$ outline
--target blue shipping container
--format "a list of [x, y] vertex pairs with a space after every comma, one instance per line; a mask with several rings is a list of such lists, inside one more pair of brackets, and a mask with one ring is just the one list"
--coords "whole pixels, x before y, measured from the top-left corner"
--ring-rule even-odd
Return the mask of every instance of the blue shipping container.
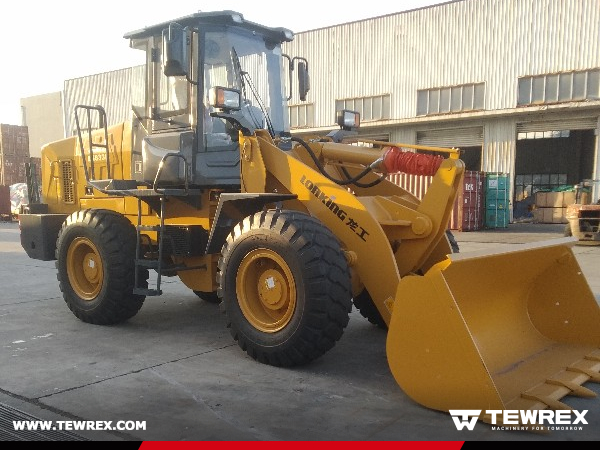
[[486, 185], [487, 190], [495, 190], [508, 191], [508, 175], [502, 175], [498, 174], [488, 173], [486, 177], [487, 182]]
[[486, 211], [485, 224], [486, 228], [507, 228], [510, 221], [509, 216], [510, 201], [509, 196], [509, 183], [508, 176], [503, 174], [489, 173], [486, 177], [485, 207]]
[[486, 228], [507, 228], [509, 223], [509, 210], [486, 210]]

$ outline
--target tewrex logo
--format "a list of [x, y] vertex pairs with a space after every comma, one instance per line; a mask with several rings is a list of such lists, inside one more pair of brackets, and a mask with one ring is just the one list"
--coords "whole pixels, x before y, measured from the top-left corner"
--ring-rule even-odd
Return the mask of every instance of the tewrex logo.
[[[573, 425], [587, 425], [588, 423], [585, 419], [588, 410], [581, 411], [569, 410], [485, 410], [486, 416], [490, 417], [490, 421], [493, 426], [501, 423], [502, 427], [492, 427], [496, 429], [508, 430], [512, 429], [527, 430], [537, 430], [543, 427], [550, 430], [556, 429], [565, 430], [580, 430], [582, 427], [570, 427]], [[473, 431], [476, 424], [481, 415], [482, 410], [449, 410], [457, 430], [461, 431], [465, 429]]]
[[462, 430], [466, 427], [469, 431], [473, 430], [479, 417], [481, 413], [481, 410], [449, 410], [450, 413], [458, 431]]

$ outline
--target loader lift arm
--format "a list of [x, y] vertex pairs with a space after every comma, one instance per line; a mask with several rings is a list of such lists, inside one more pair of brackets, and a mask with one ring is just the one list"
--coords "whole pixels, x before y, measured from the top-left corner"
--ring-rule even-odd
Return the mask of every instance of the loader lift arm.
[[[567, 409], [558, 399], [567, 395], [589, 396], [591, 391], [581, 384], [600, 381], [600, 310], [589, 287], [581, 277], [581, 271], [571, 251], [572, 240], [517, 247], [494, 253], [452, 255], [444, 235], [464, 170], [456, 150], [444, 150], [450, 154], [440, 165], [422, 202], [385, 180], [366, 188], [352, 185], [352, 191], [331, 181], [344, 168], [353, 177], [374, 164], [379, 168], [385, 151], [328, 142], [312, 141], [310, 146], [330, 175], [325, 177], [301, 147], [282, 153], [266, 135], [259, 135], [248, 164], [264, 164], [264, 182], [267, 190], [274, 177], [278, 187], [297, 194], [300, 203], [339, 237], [350, 262], [355, 296], [365, 288], [388, 328], [387, 353], [391, 370], [402, 389], [421, 405], [444, 411], [451, 409]], [[497, 283], [498, 273], [507, 274], [511, 287]], [[379, 175], [367, 174], [364, 183], [372, 183]], [[246, 173], [256, 177], [255, 168]]]

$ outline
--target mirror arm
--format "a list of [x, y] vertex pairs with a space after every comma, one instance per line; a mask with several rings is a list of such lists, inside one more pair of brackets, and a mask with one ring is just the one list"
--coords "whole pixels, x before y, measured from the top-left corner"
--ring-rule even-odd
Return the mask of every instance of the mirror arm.
[[287, 98], [288, 101], [291, 100], [292, 96], [293, 73], [294, 68], [293, 61], [287, 54], [282, 54], [282, 57], [286, 58], [288, 61], [289, 84], [289, 94]]
[[211, 112], [210, 116], [224, 119], [231, 123], [234, 128], [242, 132], [244, 136], [252, 136], [254, 133], [254, 128], [250, 122], [241, 114], [234, 112], [230, 112], [218, 111], [216, 112]]
[[303, 62], [305, 62], [304, 63], [306, 67], [306, 71], [308, 72], [308, 62], [306, 58], [296, 56], [292, 59], [292, 63], [297, 60]]

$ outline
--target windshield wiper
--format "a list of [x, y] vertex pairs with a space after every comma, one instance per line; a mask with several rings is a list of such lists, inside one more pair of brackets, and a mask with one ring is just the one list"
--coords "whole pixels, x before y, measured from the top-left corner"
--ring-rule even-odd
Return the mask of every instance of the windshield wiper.
[[261, 110], [265, 118], [265, 120], [269, 133], [273, 139], [275, 137], [275, 131], [271, 119], [263, 102], [259, 95], [255, 86], [250, 76], [247, 72], [243, 72], [243, 77], [246, 78], [251, 91]]
[[[244, 100], [247, 99], [246, 81], [264, 116], [268, 131], [272, 138], [275, 138], [275, 131], [271, 119], [263, 102], [259, 95], [255, 86], [248, 72], [245, 72], [242, 68], [238, 55], [233, 45], [231, 51], [236, 76], [240, 81]], [[249, 110], [249, 113], [256, 126], [260, 122]]]
[[238, 55], [234, 47], [232, 45], [232, 57], [234, 68], [236, 74], [236, 78], [240, 81], [243, 95], [245, 99], [247, 97], [246, 93], [246, 89], [244, 79], [244, 75], [247, 73], [242, 70]]

